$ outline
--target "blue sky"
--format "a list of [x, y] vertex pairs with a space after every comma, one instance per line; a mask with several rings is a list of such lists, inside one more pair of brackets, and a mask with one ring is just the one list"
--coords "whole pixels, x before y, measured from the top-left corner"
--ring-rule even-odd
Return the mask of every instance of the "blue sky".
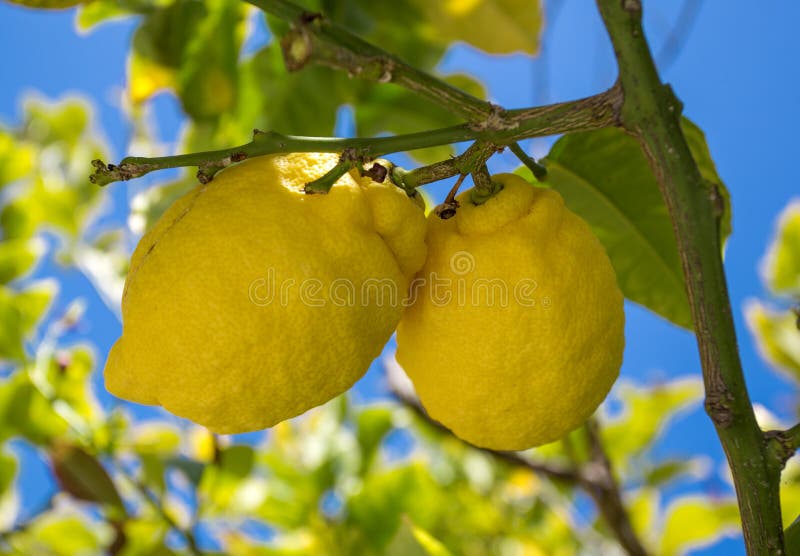
[[[741, 308], [746, 298], [767, 296], [756, 268], [773, 231], [775, 218], [792, 197], [800, 196], [796, 173], [796, 130], [800, 128], [800, 35], [796, 29], [800, 16], [800, 4], [793, 0], [775, 0], [757, 5], [741, 0], [704, 2], [676, 60], [662, 72], [685, 104], [685, 113], [704, 130], [720, 174], [733, 196], [733, 233], [726, 249], [726, 267], [746, 377], [752, 398], [788, 420], [793, 417], [797, 400], [795, 388], [772, 372], [759, 357], [746, 328]], [[43, 13], [0, 4], [0, 121], [15, 123], [24, 94], [34, 91], [50, 99], [76, 92], [92, 100], [99, 112], [99, 126], [118, 156], [125, 153], [128, 127], [116, 105], [117, 91], [124, 85], [125, 55], [133, 26], [131, 21], [104, 25], [83, 38], [74, 32], [72, 12]], [[535, 60], [520, 55], [490, 59], [463, 45], [452, 49], [441, 64], [442, 71], [468, 71], [479, 77], [488, 88], [492, 100], [509, 108], [588, 96], [611, 85], [616, 73], [609, 43], [592, 2], [584, 0], [547, 1], [549, 10], [544, 55]], [[693, 336], [630, 304], [623, 375], [644, 382], [701, 372]], [[81, 295], [88, 299], [90, 328], [83, 331], [98, 347], [100, 364], [121, 327], [78, 272], [67, 272], [49, 263], [39, 273], [53, 272], [64, 279], [63, 301]], [[700, 409], [687, 415], [657, 447], [661, 455], [708, 453], [719, 463], [723, 456], [709, 421]], [[682, 2], [671, 0], [646, 0], [646, 28], [656, 53], [671, 29]], [[164, 139], [173, 141], [181, 119], [175, 103], [163, 95], [155, 104]], [[118, 184], [112, 194], [120, 212], [129, 196], [125, 188], [142, 186]], [[740, 542], [728, 541], [705, 553], [730, 554], [742, 551]], [[30, 505], [47, 485], [28, 481]], [[511, 169], [513, 160], [505, 155], [492, 162], [495, 170]], [[545, 152], [547, 141], [536, 143], [535, 151]], [[443, 186], [431, 188], [438, 197]], [[374, 372], [365, 383], [374, 385]]]

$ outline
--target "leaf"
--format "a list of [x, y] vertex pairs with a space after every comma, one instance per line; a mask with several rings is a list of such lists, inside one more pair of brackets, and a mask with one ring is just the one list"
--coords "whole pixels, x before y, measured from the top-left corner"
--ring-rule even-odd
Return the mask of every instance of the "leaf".
[[621, 469], [627, 469], [631, 464], [631, 459], [645, 450], [652, 444], [659, 433], [665, 429], [678, 412], [702, 400], [703, 390], [701, 379], [694, 377], [688, 377], [674, 380], [659, 386], [648, 388], [625, 382], [617, 383], [616, 394], [624, 406], [622, 414], [605, 423], [601, 429], [601, 436], [612, 460]]
[[6, 284], [11, 281], [24, 275], [34, 264], [43, 253], [45, 249], [45, 245], [41, 240], [35, 239], [23, 239], [21, 240], [8, 240], [0, 243], [0, 284]]
[[636, 141], [620, 129], [609, 128], [603, 130], [567, 135], [557, 141], [546, 158], [549, 185], [563, 196], [568, 207], [587, 221], [605, 247], [614, 267], [621, 290], [626, 297], [650, 309], [674, 323], [686, 328], [692, 328], [691, 315], [684, 284], [682, 269], [670, 220], [656, 181]]
[[647, 540], [647, 544], [653, 540], [659, 512], [660, 495], [658, 489], [645, 487], [638, 490], [631, 496], [627, 506], [628, 514], [630, 517], [632, 526], [636, 534], [640, 539]]
[[57, 443], [50, 449], [50, 454], [53, 471], [62, 489], [77, 499], [104, 505], [116, 511], [120, 517], [126, 514], [124, 505], [116, 487], [105, 469], [97, 459], [79, 446], [65, 443]]
[[451, 552], [439, 541], [422, 528], [418, 527], [406, 516], [404, 516], [399, 529], [385, 551], [386, 556], [451, 556]]
[[700, 497], [691, 497], [687, 496], [672, 503], [666, 511], [666, 518], [661, 540], [661, 547], [659, 554], [666, 556], [682, 554], [689, 549], [708, 546], [724, 536], [737, 534], [740, 530], [740, 521], [738, 508], [735, 502], [731, 500], [711, 502], [707, 499]]
[[777, 370], [796, 382], [800, 382], [800, 329], [798, 329], [798, 316], [789, 310], [781, 311], [771, 310], [758, 301], [750, 300], [745, 307], [745, 313], [748, 326], [755, 339], [758, 350], [762, 357]]
[[784, 531], [786, 552], [786, 556], [800, 556], [800, 516]]
[[92, 555], [104, 553], [103, 549], [113, 538], [114, 533], [109, 525], [103, 522], [95, 521], [90, 521], [83, 515], [74, 511], [62, 510], [58, 509], [48, 512], [40, 516], [29, 524], [23, 532], [14, 535], [11, 540], [10, 545], [17, 550], [16, 554], [58, 556]]
[[794, 200], [781, 213], [775, 234], [762, 265], [762, 273], [769, 288], [774, 294], [790, 296], [800, 299], [800, 200]]
[[32, 383], [27, 373], [23, 372], [17, 372], [9, 378], [0, 382], [0, 441], [16, 436], [21, 436], [34, 444], [47, 445], [54, 439], [64, 435], [68, 428], [66, 423], [53, 409], [50, 402]]
[[20, 141], [10, 133], [0, 129], [0, 189], [7, 185], [16, 181], [24, 177], [30, 173], [33, 167], [35, 155], [35, 151], [33, 147], [26, 142]]
[[359, 412], [356, 418], [357, 432], [357, 438], [361, 448], [362, 464], [362, 471], [365, 472], [369, 469], [382, 440], [393, 427], [394, 414], [391, 408], [379, 406], [365, 408]]
[[24, 346], [25, 340], [30, 337], [39, 321], [50, 305], [55, 294], [55, 283], [51, 281], [39, 281], [18, 292], [6, 286], [0, 285], [0, 328], [5, 332], [0, 338], [0, 361], [5, 360], [23, 361], [26, 357]]
[[539, 43], [543, 25], [543, 15], [540, 3], [527, 0], [453, 0], [434, 2], [423, 0], [414, 0], [414, 4], [425, 14], [423, 36], [433, 41], [440, 41], [445, 44], [455, 41], [465, 41], [490, 54], [508, 54], [519, 51], [529, 54], [536, 54], [539, 49]]
[[177, 0], [167, 6], [151, 11], [136, 30], [130, 59], [128, 92], [134, 104], [144, 102], [161, 89], [174, 87], [186, 112], [191, 118], [201, 120], [216, 117], [233, 107], [236, 100], [238, 54], [243, 38], [244, 6], [233, 0], [217, 0], [201, 3], [190, 0]]
[[11, 3], [37, 9], [65, 9], [73, 7], [81, 3], [84, 0], [9, 0]]

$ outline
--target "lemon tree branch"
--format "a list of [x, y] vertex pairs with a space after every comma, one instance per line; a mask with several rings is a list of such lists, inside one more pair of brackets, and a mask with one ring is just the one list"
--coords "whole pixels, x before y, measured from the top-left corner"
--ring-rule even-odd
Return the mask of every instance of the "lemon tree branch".
[[800, 447], [800, 422], [794, 426], [784, 431], [769, 431], [765, 434], [768, 440], [768, 450], [774, 462], [782, 469], [789, 458], [791, 458]]
[[503, 130], [481, 124], [469, 123], [427, 131], [388, 137], [366, 138], [338, 138], [293, 136], [270, 131], [266, 132], [256, 131], [250, 143], [226, 149], [162, 157], [127, 157], [117, 165], [105, 163], [99, 160], [92, 161], [96, 170], [89, 180], [99, 185], [136, 178], [160, 169], [191, 166], [199, 167], [198, 176], [201, 182], [208, 182], [218, 170], [251, 157], [268, 154], [298, 152], [342, 152], [348, 149], [355, 151], [358, 156], [366, 159], [394, 153], [473, 140], [480, 140], [501, 148], [522, 139], [593, 129], [617, 125], [622, 92], [616, 86], [604, 92], [584, 99], [539, 107], [511, 110], [507, 111]]
[[732, 472], [738, 499], [746, 547], [750, 554], [784, 554], [778, 484], [780, 468], [768, 454], [766, 437], [757, 424], [741, 368], [717, 231], [717, 217], [712, 200], [713, 192], [705, 184], [690, 151], [680, 125], [681, 105], [668, 85], [661, 82], [642, 28], [642, 6], [640, 0], [596, 0], [613, 45], [619, 68], [619, 82], [623, 90], [622, 125], [637, 138], [658, 180], [664, 200], [671, 216], [679, 250], [701, 358], [706, 396], [705, 407], [714, 424]]
[[[503, 127], [507, 110], [499, 106], [478, 98], [426, 72], [420, 70], [378, 47], [363, 40], [319, 14], [307, 12], [303, 8], [285, 0], [245, 0], [262, 10], [286, 21], [292, 25], [291, 30], [282, 38], [281, 45], [287, 69], [297, 71], [312, 62], [345, 71], [350, 75], [382, 83], [392, 83], [405, 88], [472, 122], [482, 122], [488, 126]], [[509, 144], [512, 152], [541, 180], [546, 176], [546, 169], [523, 151], [517, 142]]]

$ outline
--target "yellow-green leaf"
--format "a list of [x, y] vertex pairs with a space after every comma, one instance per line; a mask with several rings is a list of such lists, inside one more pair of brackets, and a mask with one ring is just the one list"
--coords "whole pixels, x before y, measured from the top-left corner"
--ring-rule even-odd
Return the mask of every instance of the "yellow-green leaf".
[[800, 329], [798, 329], [798, 316], [788, 310], [779, 311], [770, 309], [758, 301], [753, 300], [746, 305], [745, 310], [748, 326], [755, 339], [759, 351], [762, 357], [774, 367], [796, 382], [800, 382]]
[[776, 294], [800, 297], [800, 200], [795, 200], [786, 207], [781, 214], [775, 235], [762, 266], [764, 277], [769, 288]]

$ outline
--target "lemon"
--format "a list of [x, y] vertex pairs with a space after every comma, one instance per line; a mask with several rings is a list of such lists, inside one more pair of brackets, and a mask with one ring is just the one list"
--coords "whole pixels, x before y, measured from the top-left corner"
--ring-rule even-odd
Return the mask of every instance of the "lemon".
[[534, 187], [516, 175], [503, 174], [492, 177], [504, 188], [480, 206], [471, 203], [471, 190], [458, 196], [461, 207], [453, 218], [444, 221], [433, 214], [428, 215], [428, 260], [412, 286], [415, 301], [402, 318], [397, 331], [397, 360], [407, 373], [428, 413], [464, 440], [481, 447], [500, 450], [519, 450], [556, 440], [584, 422], [599, 405], [618, 376], [624, 344], [623, 298], [605, 250], [584, 221], [567, 209], [557, 191]]
[[133, 255], [122, 299], [123, 333], [110, 352], [104, 373], [107, 390], [120, 397], [144, 404], [156, 404], [222, 434], [264, 429], [327, 401], [349, 388], [377, 357], [399, 321], [410, 280], [426, 259], [424, 209], [396, 186], [361, 177], [354, 171], [343, 176], [326, 195], [304, 195], [303, 185], [319, 177], [336, 164], [338, 155], [304, 153], [254, 158], [221, 172], [210, 184], [199, 186], [175, 202], [141, 240]]

